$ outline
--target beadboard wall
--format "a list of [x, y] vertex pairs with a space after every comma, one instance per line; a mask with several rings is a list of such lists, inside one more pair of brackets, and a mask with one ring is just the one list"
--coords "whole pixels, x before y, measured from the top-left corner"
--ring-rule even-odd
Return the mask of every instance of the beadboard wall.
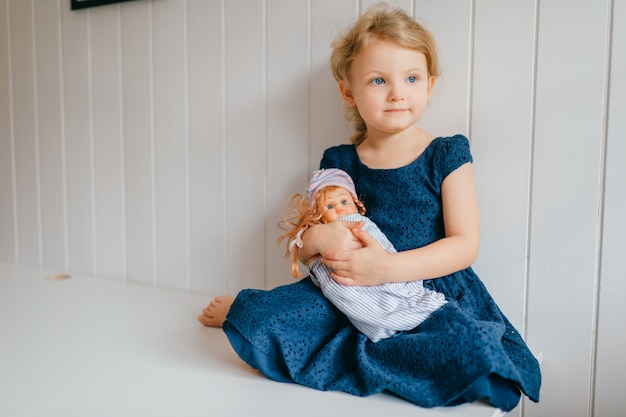
[[[130, 281], [202, 294], [232, 294], [245, 287], [268, 288], [291, 282], [288, 266], [275, 242], [280, 233], [276, 225], [291, 194], [302, 191], [324, 148], [347, 141], [350, 129], [343, 117], [343, 106], [328, 68], [331, 39], [374, 1], [356, 0], [140, 0], [70, 12], [70, 0], [0, 0], [0, 260]], [[616, 416], [626, 405], [621, 388], [626, 385], [625, 275], [620, 261], [626, 253], [626, 166], [620, 161], [626, 151], [626, 0], [399, 0], [393, 2], [422, 19], [438, 39], [443, 70], [421, 126], [438, 135], [462, 133], [471, 137], [482, 220], [482, 248], [475, 268], [511, 321], [523, 332], [533, 352], [543, 354], [544, 385], [540, 404], [525, 402], [511, 415]]]

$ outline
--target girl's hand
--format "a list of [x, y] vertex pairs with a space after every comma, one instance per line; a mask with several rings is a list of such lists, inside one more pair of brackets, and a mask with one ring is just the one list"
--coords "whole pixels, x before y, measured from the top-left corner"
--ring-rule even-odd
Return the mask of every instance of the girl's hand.
[[359, 241], [362, 248], [355, 250], [331, 250], [322, 252], [322, 262], [333, 270], [332, 277], [339, 284], [351, 286], [369, 286], [378, 285], [386, 282], [385, 267], [386, 262], [392, 255], [383, 248], [378, 241], [365, 231], [358, 229], [353, 229], [352, 233]]

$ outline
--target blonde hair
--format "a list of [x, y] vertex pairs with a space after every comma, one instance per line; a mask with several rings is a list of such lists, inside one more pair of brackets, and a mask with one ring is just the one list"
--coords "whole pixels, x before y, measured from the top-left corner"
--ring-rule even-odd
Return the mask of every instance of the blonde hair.
[[[332, 43], [331, 68], [333, 76], [338, 82], [342, 80], [349, 83], [353, 61], [359, 52], [375, 41], [388, 41], [396, 43], [401, 46], [416, 50], [424, 54], [426, 58], [429, 76], [439, 77], [440, 72], [435, 41], [431, 33], [423, 26], [401, 9], [393, 9], [384, 3], [379, 3], [366, 11], [347, 32], [340, 36]], [[347, 107], [346, 117], [353, 122], [355, 132], [351, 138], [352, 144], [359, 145], [367, 136], [367, 128], [364, 121], [356, 107]]]
[[[322, 204], [328, 193], [340, 187], [332, 185], [328, 185], [318, 191], [315, 200], [315, 204], [311, 205], [308, 199], [301, 194], [295, 194], [288, 203], [288, 207], [282, 220], [278, 224], [280, 229], [287, 231], [277, 239], [277, 245], [286, 239], [286, 246], [285, 259], [292, 255], [291, 272], [294, 278], [298, 278], [302, 277], [298, 265], [298, 261], [299, 248], [297, 244], [292, 244], [293, 240], [299, 238], [298, 234], [303, 232], [311, 226], [325, 222], [323, 218]], [[364, 215], [366, 211], [364, 204], [354, 196], [352, 196], [354, 202], [358, 210], [358, 214]]]

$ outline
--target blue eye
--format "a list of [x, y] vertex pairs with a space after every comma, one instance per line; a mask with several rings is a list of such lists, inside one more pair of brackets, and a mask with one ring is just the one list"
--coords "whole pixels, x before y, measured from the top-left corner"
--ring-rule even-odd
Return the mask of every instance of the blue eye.
[[384, 79], [380, 78], [382, 77], [377, 77], [371, 81], [371, 83], [377, 85], [381, 85], [385, 83]]
[[413, 83], [417, 82], [417, 77], [415, 76], [409, 76], [407, 79], [407, 80], [409, 83]]
[[341, 203], [343, 205], [348, 205], [348, 201], [346, 200], [342, 200]]
[[334, 205], [330, 204], [325, 207], [329, 210], [333, 209], [333, 206]]

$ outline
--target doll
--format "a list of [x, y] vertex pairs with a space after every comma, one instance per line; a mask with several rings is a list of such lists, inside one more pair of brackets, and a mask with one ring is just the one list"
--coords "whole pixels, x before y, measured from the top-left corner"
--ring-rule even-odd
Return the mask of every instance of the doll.
[[[424, 288], [422, 281], [383, 284], [374, 286], [353, 286], [341, 285], [331, 278], [332, 270], [321, 261], [321, 256], [316, 256], [307, 266], [310, 279], [337, 308], [344, 313], [356, 328], [373, 342], [390, 337], [398, 332], [414, 329], [447, 301], [443, 294]], [[362, 229], [374, 237], [384, 249], [391, 253], [397, 252], [392, 244], [373, 221], [364, 215], [366, 210], [364, 204], [357, 198], [354, 184], [351, 178], [346, 172], [339, 169], [316, 170], [308, 185], [306, 197], [299, 194], [294, 195], [285, 218], [279, 225], [286, 232], [279, 238], [278, 243], [287, 238], [285, 257], [292, 256], [291, 270], [294, 277], [301, 277], [298, 265], [298, 249], [302, 247], [301, 235], [311, 226], [318, 223], [326, 223], [338, 220], [363, 223]]]

